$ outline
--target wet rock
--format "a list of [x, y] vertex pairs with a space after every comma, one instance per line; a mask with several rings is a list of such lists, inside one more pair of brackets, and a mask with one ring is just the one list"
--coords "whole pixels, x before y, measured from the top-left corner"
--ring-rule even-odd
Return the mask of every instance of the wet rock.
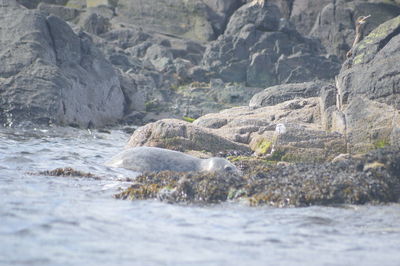
[[19, 6], [13, 1], [8, 1], [7, 6], [1, 8], [1, 23], [9, 27], [1, 29], [2, 41], [0, 45], [1, 55], [0, 78], [0, 94], [1, 122], [10, 126], [26, 121], [42, 124], [54, 123], [79, 125], [84, 127], [91, 126], [99, 127], [110, 123], [114, 123], [123, 116], [124, 99], [117, 75], [113, 68], [104, 58], [100, 51], [94, 46], [90, 37], [82, 32], [74, 33], [68, 25], [59, 18], [51, 15], [47, 17], [41, 12], [26, 9]]
[[242, 168], [243, 177], [233, 175], [223, 176], [200, 173], [193, 174], [169, 172], [163, 172], [156, 174], [145, 174], [137, 178], [131, 187], [115, 196], [116, 198], [134, 200], [155, 198], [172, 203], [187, 203], [208, 204], [217, 203], [229, 200], [248, 203], [253, 206], [266, 205], [277, 207], [349, 204], [382, 203], [399, 202], [400, 188], [400, 154], [398, 146], [380, 149], [359, 157], [344, 159], [333, 163], [315, 164], [276, 164], [276, 162], [250, 157], [231, 157], [232, 161]]
[[57, 168], [53, 170], [39, 171], [41, 172], [35, 173], [30, 172], [27, 174], [34, 175], [52, 176], [67, 177], [73, 177], [86, 178], [90, 178], [100, 180], [101, 178], [91, 173], [85, 172], [80, 171], [70, 167], [66, 167], [62, 168]]
[[285, 166], [277, 167], [267, 173], [265, 178], [256, 181], [248, 186], [247, 193], [251, 194], [250, 203], [255, 205], [266, 204], [274, 206], [298, 206], [321, 205], [344, 204], [357, 204], [391, 202], [398, 202], [399, 199], [398, 192], [400, 188], [398, 167], [399, 157], [394, 154], [398, 153], [398, 148], [388, 148], [390, 149], [378, 150], [359, 158], [349, 159], [334, 163], [322, 164], [293, 164]]
[[227, 200], [229, 196], [230, 191], [235, 191], [238, 187], [244, 183], [244, 180], [238, 176], [232, 175], [226, 175], [199, 173], [180, 173], [166, 171], [156, 174], [145, 174], [136, 178], [135, 182], [131, 187], [114, 196], [119, 199], [129, 199], [131, 200], [157, 198], [162, 201], [173, 203], [189, 203], [206, 204], [219, 203]]

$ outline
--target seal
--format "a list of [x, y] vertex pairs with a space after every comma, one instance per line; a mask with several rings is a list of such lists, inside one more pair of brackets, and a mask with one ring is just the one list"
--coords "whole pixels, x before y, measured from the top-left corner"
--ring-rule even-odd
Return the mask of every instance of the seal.
[[136, 147], [125, 150], [115, 156], [109, 161], [105, 163], [105, 166], [123, 168], [139, 172], [158, 172], [166, 170], [180, 172], [213, 172], [225, 174], [230, 173], [235, 174], [239, 174], [240, 172], [235, 166], [227, 160], [223, 158], [214, 157], [206, 159], [202, 159], [176, 151], [161, 148], [151, 147]]

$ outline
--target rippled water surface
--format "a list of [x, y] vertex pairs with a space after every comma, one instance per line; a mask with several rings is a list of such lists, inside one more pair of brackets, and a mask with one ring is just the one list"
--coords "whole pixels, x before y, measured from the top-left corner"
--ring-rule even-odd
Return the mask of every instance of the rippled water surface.
[[[104, 162], [123, 148], [129, 136], [121, 131], [116, 130], [109, 133], [91, 132], [73, 129], [23, 130], [0, 129], [0, 265], [306, 265], [400, 265], [400, 205], [375, 206], [317, 207], [279, 209], [263, 207], [253, 208], [236, 204], [225, 204], [207, 207], [170, 205], [154, 201], [139, 201], [135, 202], [116, 200], [112, 196], [119, 188], [128, 185], [118, 180], [123, 176], [135, 176], [126, 170], [110, 169], [103, 166]], [[102, 179], [52, 177], [27, 174], [66, 166], [100, 175]]]

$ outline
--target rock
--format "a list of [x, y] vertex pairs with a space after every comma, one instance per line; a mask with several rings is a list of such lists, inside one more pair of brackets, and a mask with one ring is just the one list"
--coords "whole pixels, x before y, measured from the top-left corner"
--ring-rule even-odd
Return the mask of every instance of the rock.
[[43, 13], [26, 9], [16, 5], [14, 1], [9, 1], [7, 7], [1, 8], [1, 24], [9, 27], [0, 29], [3, 42], [0, 44], [1, 58], [2, 63], [0, 67], [0, 90], [1, 122], [10, 126], [20, 124], [28, 121], [45, 125], [50, 123], [79, 125], [84, 127], [91, 126], [99, 127], [110, 123], [114, 123], [123, 116], [124, 100], [117, 74], [101, 53], [93, 44], [89, 36], [84, 33], [75, 34], [67, 24], [57, 17], [53, 16], [46, 17]]
[[66, 5], [68, 7], [72, 8], [83, 9], [87, 7], [87, 5], [86, 0], [69, 0]]
[[[69, 1], [67, 0], [17, 0], [18, 3], [30, 9], [36, 9], [39, 3], [44, 3], [58, 5], [64, 5]], [[10, 2], [14, 2], [14, 0], [10, 0]]]
[[102, 6], [113, 6], [115, 7], [118, 2], [118, 0], [86, 0], [86, 3], [88, 8]]
[[115, 198], [132, 200], [155, 199], [171, 203], [184, 203], [213, 204], [227, 201], [246, 202], [252, 206], [267, 205], [277, 207], [284, 207], [321, 205], [328, 206], [340, 204], [395, 203], [399, 201], [400, 182], [399, 149], [392, 147], [375, 151], [356, 158], [345, 158], [333, 163], [311, 163], [284, 164], [251, 157], [233, 157], [234, 163], [242, 165], [244, 177], [232, 175], [216, 175], [200, 173], [179, 173], [166, 171], [158, 173], [151, 173], [139, 176], [129, 188], [116, 195]]
[[306, 36], [309, 34], [314, 25], [319, 14], [323, 8], [332, 2], [332, 0], [322, 0], [318, 1], [308, 0], [294, 0], [290, 12], [290, 21], [295, 25], [297, 30], [302, 34]]
[[257, 175], [251, 175], [257, 177], [265, 177], [246, 185], [248, 191], [241, 194], [250, 196], [249, 200], [251, 205], [262, 205], [266, 204], [278, 207], [291, 206], [300, 206], [346, 204], [357, 204], [397, 202], [399, 199], [400, 183], [399, 168], [399, 148], [391, 147], [393, 148], [380, 149], [357, 158], [344, 159], [334, 163], [314, 164], [292, 164], [285, 166], [279, 166], [268, 171], [268, 178], [265, 178], [266, 175], [259, 171]]
[[129, 141], [127, 147], [147, 146], [164, 148], [182, 151], [193, 150], [209, 152], [213, 154], [217, 154], [222, 151], [232, 150], [245, 151], [249, 151], [248, 146], [233, 142], [212, 132], [211, 130], [205, 129], [184, 121], [175, 119], [166, 119], [151, 123], [139, 128], [134, 132]]
[[[219, 78], [226, 82], [245, 82], [250, 86], [270, 86], [283, 83], [302, 82], [317, 79], [332, 79], [338, 72], [340, 67], [339, 61], [332, 57], [321, 56], [323, 49], [317, 41], [302, 37], [289, 22], [281, 18], [279, 9], [274, 5], [267, 3], [262, 9], [248, 4], [239, 8], [232, 16], [223, 35], [219, 36], [217, 40], [208, 43], [202, 62], [202, 68], [207, 71], [209, 78]], [[202, 81], [205, 75], [201, 75]], [[198, 77], [192, 76], [193, 80]]]
[[387, 3], [377, 3], [351, 2], [347, 3], [339, 2], [337, 3], [331, 3], [325, 6], [320, 13], [310, 34], [312, 36], [320, 39], [330, 54], [334, 54], [343, 59], [351, 47], [355, 37], [354, 28], [354, 20], [361, 15], [371, 15], [367, 22], [363, 27], [363, 35], [366, 36], [375, 28], [382, 23], [390, 19], [400, 15], [400, 7]]
[[213, 28], [214, 32], [217, 36], [223, 33], [226, 27], [228, 21], [233, 12], [237, 9], [243, 4], [243, 0], [202, 0], [207, 5], [211, 12], [209, 12], [209, 20]]
[[198, 0], [188, 2], [181, 0], [165, 0], [161, 2], [157, 0], [142, 1], [138, 0], [119, 0], [116, 11], [118, 15], [116, 19], [117, 21], [141, 26], [145, 28], [167, 33], [179, 36], [183, 36], [192, 39], [206, 41], [214, 38], [214, 32], [212, 26], [208, 21], [207, 11], [207, 7], [203, 2]]
[[290, 84], [286, 84], [273, 86], [268, 88], [263, 91], [256, 94], [251, 98], [249, 105], [251, 107], [257, 108], [261, 107], [274, 105], [290, 100], [300, 97], [306, 98], [319, 96], [321, 89], [329, 85], [327, 83], [319, 81], [314, 82], [296, 83]]
[[353, 152], [362, 152], [385, 146], [391, 144], [391, 135], [395, 128], [396, 123], [398, 125], [400, 121], [400, 113], [398, 109], [396, 109], [389, 105], [375, 101], [368, 100], [363, 97], [355, 97], [350, 102], [344, 111], [346, 122], [346, 131], [350, 142], [353, 146]]
[[[336, 132], [326, 132], [322, 126], [322, 122], [320, 112], [320, 100], [316, 96], [305, 99], [300, 98], [286, 101], [275, 105], [271, 105], [259, 108], [251, 107], [238, 107], [225, 110], [215, 114], [208, 114], [199, 118], [193, 122], [196, 125], [200, 125], [212, 128], [214, 133], [225, 137], [233, 141], [249, 145], [252, 150], [261, 155], [265, 155], [271, 152], [273, 147], [276, 152], [274, 158], [280, 160], [318, 162], [330, 160], [340, 153], [346, 152], [346, 145], [344, 136]], [[288, 128], [287, 133], [277, 138], [274, 132], [278, 124], [283, 124]]]
[[276, 65], [272, 61], [273, 56], [269, 54], [264, 50], [258, 53], [253, 54], [249, 65], [247, 69], [246, 78], [247, 84], [250, 86], [270, 86], [278, 83], [277, 81], [274, 69]]
[[276, 71], [278, 75], [278, 80], [282, 83], [289, 83], [302, 82], [310, 80], [310, 76], [315, 78], [313, 79], [328, 80], [332, 79], [332, 73], [338, 73], [339, 69], [339, 61], [335, 60], [322, 56], [311, 55], [309, 54], [304, 55], [300, 54], [295, 54], [287, 57], [283, 56], [277, 62], [276, 67]]
[[251, 6], [251, 4], [248, 4], [240, 8], [234, 13], [230, 19], [225, 32], [225, 35], [235, 35], [240, 33], [243, 27], [247, 25], [251, 24], [255, 26], [257, 30], [264, 32], [275, 32], [279, 30], [281, 15], [279, 8], [275, 5], [267, 3], [263, 7]]
[[79, 24], [82, 28], [83, 30], [92, 34], [99, 35], [100, 35], [110, 30], [111, 26], [110, 21], [114, 15], [112, 10], [106, 7], [101, 7], [97, 8], [90, 8], [81, 16], [79, 20]]
[[70, 21], [73, 22], [78, 18], [82, 11], [78, 9], [74, 8], [71, 8], [57, 5], [42, 3], [40, 3], [37, 8], [38, 9], [43, 12], [57, 16], [66, 21]]
[[168, 67], [172, 64], [173, 56], [172, 52], [166, 47], [159, 45], [154, 44], [149, 47], [146, 51], [145, 55], [144, 60], [148, 60], [154, 67], [157, 70], [161, 72], [167, 71]]
[[344, 63], [337, 82], [339, 98], [341, 107], [340, 111], [344, 112], [346, 120], [347, 134], [352, 137], [353, 144], [363, 143], [372, 147], [378, 143], [382, 145], [397, 141], [390, 137], [396, 134], [399, 116], [400, 102], [400, 93], [399, 89], [400, 79], [400, 74], [397, 70], [399, 65], [400, 55], [400, 16], [395, 18], [384, 23], [374, 30], [357, 45], [354, 50], [353, 56]]
[[248, 103], [252, 95], [260, 91], [259, 88], [246, 87], [241, 84], [227, 84], [219, 79], [213, 79], [208, 83], [204, 83], [194, 82], [187, 85], [178, 86], [178, 87], [174, 89], [175, 94], [170, 101], [172, 103], [173, 113], [178, 117], [186, 116], [184, 117], [197, 118], [208, 113], [214, 113], [226, 108], [230, 108], [233, 106], [244, 105]]

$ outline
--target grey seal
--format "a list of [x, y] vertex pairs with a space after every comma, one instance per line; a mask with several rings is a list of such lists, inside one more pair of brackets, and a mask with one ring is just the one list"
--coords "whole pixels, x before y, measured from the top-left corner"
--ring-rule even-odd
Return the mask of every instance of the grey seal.
[[180, 152], [161, 148], [151, 147], [146, 147], [136, 147], [125, 150], [115, 156], [109, 161], [105, 163], [106, 166], [130, 169], [139, 172], [158, 172], [166, 170], [181, 172], [200, 172], [205, 171], [210, 172], [239, 174], [240, 173], [236, 167], [226, 159], [222, 158], [214, 157], [206, 159], [202, 159]]

